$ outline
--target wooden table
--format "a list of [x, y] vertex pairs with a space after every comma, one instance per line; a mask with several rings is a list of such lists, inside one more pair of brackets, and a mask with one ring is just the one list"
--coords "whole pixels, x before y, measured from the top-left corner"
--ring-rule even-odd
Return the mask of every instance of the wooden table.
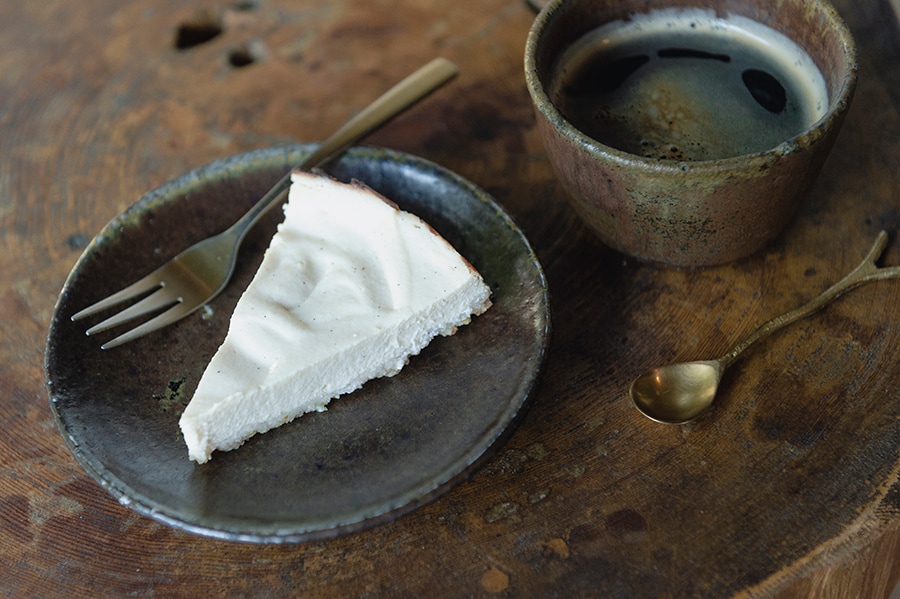
[[[883, 263], [900, 265], [900, 112], [900, 40], [889, 0], [837, 1], [861, 47], [859, 91], [834, 153], [798, 217], [769, 249], [751, 258], [711, 270], [671, 270], [638, 264], [598, 244], [570, 212], [543, 153], [522, 75], [522, 49], [534, 13], [523, 0], [359, 0], [311, 1], [45, 0], [0, 2], [0, 429], [0, 595], [19, 597], [254, 595], [330, 596], [884, 597], [900, 578], [900, 282], [869, 285], [752, 351], [729, 374], [714, 412], [689, 427], [666, 427], [642, 419], [625, 398], [628, 382], [648, 366], [715, 355], [767, 318], [807, 299], [853, 268], [881, 228], [894, 232]], [[508, 209], [533, 243], [546, 269], [553, 298], [554, 335], [543, 383], [524, 421], [498, 454], [468, 481], [396, 522], [330, 541], [284, 546], [258, 546], [212, 540], [167, 528], [118, 504], [76, 464], [56, 430], [43, 383], [44, 341], [56, 296], [80, 252], [101, 226], [151, 188], [214, 159], [259, 147], [321, 139], [360, 106], [436, 54], [455, 60], [463, 72], [455, 82], [366, 141], [433, 159], [483, 187]], [[217, 36], [177, 49], [178, 29]]]

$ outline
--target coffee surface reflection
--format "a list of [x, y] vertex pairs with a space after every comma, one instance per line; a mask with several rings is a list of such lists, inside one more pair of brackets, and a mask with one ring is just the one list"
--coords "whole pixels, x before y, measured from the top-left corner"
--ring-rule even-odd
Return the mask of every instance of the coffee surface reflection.
[[608, 146], [649, 159], [687, 161], [711, 160], [766, 151], [806, 130], [825, 114], [829, 103], [824, 78], [811, 58], [793, 41], [760, 23], [739, 17], [722, 19], [707, 11], [665, 9], [602, 26], [577, 40], [561, 57], [549, 93], [553, 102], [572, 124], [588, 136]]

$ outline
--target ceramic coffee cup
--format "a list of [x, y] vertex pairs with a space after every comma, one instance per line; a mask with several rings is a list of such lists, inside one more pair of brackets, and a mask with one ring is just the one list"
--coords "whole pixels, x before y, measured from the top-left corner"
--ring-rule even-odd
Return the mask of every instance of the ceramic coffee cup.
[[778, 235], [793, 217], [829, 154], [851, 101], [857, 76], [855, 44], [848, 29], [830, 3], [822, 0], [553, 0], [537, 16], [526, 43], [525, 75], [548, 156], [576, 211], [607, 245], [640, 260], [679, 266], [700, 266], [724, 263], [756, 252]]

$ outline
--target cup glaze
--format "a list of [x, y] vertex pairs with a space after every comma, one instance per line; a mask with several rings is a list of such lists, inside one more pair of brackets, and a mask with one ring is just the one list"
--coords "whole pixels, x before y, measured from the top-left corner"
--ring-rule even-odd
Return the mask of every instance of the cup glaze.
[[[834, 8], [825, 0], [553, 0], [539, 13], [528, 36], [525, 53], [525, 76], [548, 158], [571, 201], [573, 208], [606, 245], [642, 261], [683, 267], [719, 265], [755, 253], [777, 236], [794, 216], [832, 148], [855, 91], [857, 76], [856, 49], [852, 35]], [[713, 9], [717, 16], [736, 15], [752, 19], [789, 37], [811, 57], [824, 77], [829, 100], [825, 115], [800, 134], [765, 151], [733, 157], [699, 161], [658, 160], [621, 151], [594, 140], [572, 125], [553, 103], [547, 92], [561, 54], [574, 42], [599, 26], [661, 8]]]

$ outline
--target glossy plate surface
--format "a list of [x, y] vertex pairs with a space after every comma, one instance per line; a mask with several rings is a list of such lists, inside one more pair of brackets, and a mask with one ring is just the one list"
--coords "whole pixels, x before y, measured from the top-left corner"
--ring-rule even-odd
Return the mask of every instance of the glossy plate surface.
[[226, 334], [231, 311], [256, 270], [282, 213], [277, 207], [247, 236], [233, 281], [209, 306], [172, 326], [106, 352], [98, 346], [115, 331], [88, 338], [83, 331], [103, 314], [86, 322], [70, 322], [71, 314], [150, 271], [194, 242], [226, 228], [311, 148], [303, 144], [245, 153], [198, 169], [152, 191], [102, 230], [79, 259], [61, 292], [48, 335], [45, 367], [49, 397], [63, 437], [82, 466], [122, 504], [175, 527], [214, 537], [257, 542], [292, 542], [327, 537], [388, 521], [429, 501], [464, 478], [499, 445], [525, 407], [534, 389], [546, 354], [550, 326], [547, 289], [542, 269], [527, 240], [497, 203], [477, 187], [445, 169], [413, 156], [375, 148], [353, 148], [326, 170], [340, 180], [359, 179], [428, 222], [480, 271], [493, 290], [493, 307], [452, 337], [438, 338], [394, 377], [371, 381], [359, 391], [332, 401], [327, 412], [309, 414], [249, 441], [236, 451], [215, 453], [211, 462], [201, 466], [189, 461], [177, 422], [207, 363]]

